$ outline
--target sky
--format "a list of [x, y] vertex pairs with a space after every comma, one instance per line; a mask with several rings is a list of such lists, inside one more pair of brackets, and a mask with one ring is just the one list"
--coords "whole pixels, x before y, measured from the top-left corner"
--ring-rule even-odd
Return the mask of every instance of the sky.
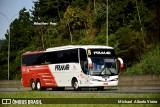
[[[10, 25], [9, 21], [10, 22], [12, 22], [16, 17], [17, 19], [19, 15], [18, 14], [21, 9], [23, 9], [24, 6], [27, 10], [28, 12], [30, 8], [31, 10], [34, 5], [33, 1], [38, 1], [36, 0], [0, 0], [0, 39], [5, 39], [5, 34], [7, 33], [7, 29], [9, 29], [9, 23]], [[8, 22], [7, 19], [8, 17], [9, 22]]]

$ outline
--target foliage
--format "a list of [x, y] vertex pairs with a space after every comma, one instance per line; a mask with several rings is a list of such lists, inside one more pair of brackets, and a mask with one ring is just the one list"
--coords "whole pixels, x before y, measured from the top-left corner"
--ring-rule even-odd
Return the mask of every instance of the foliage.
[[156, 48], [151, 50], [142, 56], [142, 60], [140, 61], [141, 62], [134, 65], [130, 68], [127, 69], [125, 73], [126, 75], [141, 74], [160, 74], [160, 43]]
[[[11, 47], [10, 54], [10, 79], [20, 79], [20, 68], [21, 54], [27, 51], [36, 51], [40, 49], [45, 49], [51, 47], [66, 45], [74, 44], [83, 45], [106, 45], [106, 0], [99, 0], [101, 1], [93, 0], [40, 0], [35, 2], [32, 11], [30, 9], [31, 15], [27, 12], [23, 12], [27, 9], [24, 8], [19, 11], [19, 17], [12, 22], [10, 28]], [[117, 55], [123, 58], [125, 63], [125, 69], [127, 69], [127, 72], [132, 72], [135, 66], [140, 71], [136, 70], [136, 71], [147, 74], [155, 73], [159, 72], [159, 68], [155, 67], [159, 64], [153, 60], [156, 56], [152, 59], [149, 60], [150, 55], [145, 59], [143, 55], [149, 51], [154, 47], [160, 42], [160, 16], [159, 12], [160, 10], [159, 5], [160, 5], [158, 0], [111, 0], [108, 5], [109, 7], [108, 12], [109, 24], [108, 22], [109, 45], [115, 48]], [[7, 31], [5, 40], [1, 40], [0, 41], [0, 79], [7, 79], [8, 71], [8, 46], [9, 32]], [[36, 22], [56, 22], [58, 26], [34, 26], [33, 23]], [[155, 64], [150, 68], [150, 62]], [[136, 64], [140, 62], [140, 65]], [[3, 41], [3, 45], [1, 42]], [[155, 52], [153, 49], [153, 53]]]
[[2, 46], [5, 41], [6, 40], [1, 39], [3, 40], [0, 39], [0, 48]]
[[[136, 61], [140, 61], [141, 57], [141, 54], [143, 50], [142, 39], [140, 32], [133, 31], [132, 29], [125, 27], [125, 28], [123, 27], [118, 30], [114, 34], [110, 35], [109, 42], [111, 46], [115, 47], [116, 52], [117, 50], [117, 55], [122, 57], [122, 58], [126, 63], [127, 66], [129, 66]], [[132, 63], [131, 61], [132, 59]]]

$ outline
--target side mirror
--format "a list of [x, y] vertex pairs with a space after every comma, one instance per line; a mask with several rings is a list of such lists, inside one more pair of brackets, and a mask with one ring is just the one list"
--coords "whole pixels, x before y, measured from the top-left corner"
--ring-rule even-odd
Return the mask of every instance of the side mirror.
[[118, 58], [118, 59], [120, 63], [120, 68], [124, 68], [124, 63], [122, 59], [123, 58]]
[[92, 62], [91, 58], [88, 58], [88, 67], [90, 68], [94, 67], [92, 66]]

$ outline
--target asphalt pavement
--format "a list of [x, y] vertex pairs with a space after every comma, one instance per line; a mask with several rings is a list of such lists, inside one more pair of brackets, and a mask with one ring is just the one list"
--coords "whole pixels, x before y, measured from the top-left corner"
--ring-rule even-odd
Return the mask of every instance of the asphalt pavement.
[[[74, 91], [73, 88], [65, 88], [65, 90], [63, 91], [53, 91], [51, 90], [53, 89], [49, 88], [45, 91], [41, 91], [44, 93], [69, 93], [67, 94], [71, 93], [76, 94], [78, 93], [81, 94], [85, 94], [100, 93], [104, 94], [105, 93], [110, 93], [115, 94], [113, 93], [118, 94], [116, 93], [121, 94], [160, 94], [160, 90], [159, 86], [158, 88], [154, 87], [156, 88], [152, 87], [104, 87], [106, 88], [102, 91], [97, 91], [96, 89], [92, 88], [85, 88], [80, 91]], [[18, 88], [0, 88], [0, 93], [6, 93], [21, 92], [32, 92], [31, 88], [27, 87], [22, 87]]]

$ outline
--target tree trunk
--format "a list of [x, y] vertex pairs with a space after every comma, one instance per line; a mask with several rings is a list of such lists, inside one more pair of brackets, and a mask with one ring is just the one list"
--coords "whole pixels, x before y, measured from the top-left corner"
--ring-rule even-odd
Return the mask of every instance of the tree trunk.
[[137, 11], [140, 24], [141, 28], [141, 30], [143, 41], [143, 47], [145, 47], [145, 40], [144, 33], [142, 25], [141, 18], [139, 12], [137, 1], [138, 0], [134, 0], [136, 1], [136, 7]]

